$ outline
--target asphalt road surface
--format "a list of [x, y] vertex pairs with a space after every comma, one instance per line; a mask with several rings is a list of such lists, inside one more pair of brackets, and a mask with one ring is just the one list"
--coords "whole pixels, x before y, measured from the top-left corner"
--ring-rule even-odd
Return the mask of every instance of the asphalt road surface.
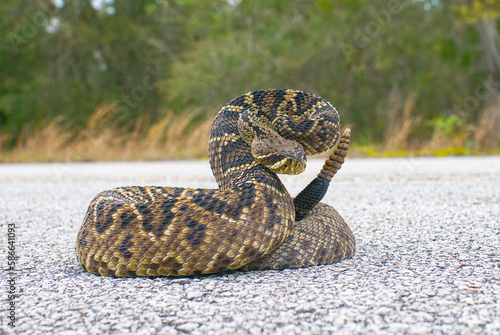
[[[294, 270], [232, 273], [191, 278], [144, 278], [120, 279], [99, 277], [85, 272], [77, 263], [75, 253], [76, 235], [90, 200], [101, 190], [124, 185], [159, 185], [201, 187], [216, 187], [207, 162], [101, 163], [0, 165], [1, 280], [0, 333], [39, 334], [101, 334], [105, 333], [168, 334], [500, 334], [500, 157], [464, 157], [458, 158], [349, 159], [334, 179], [324, 201], [333, 205], [350, 225], [356, 237], [357, 250], [353, 258], [337, 264]], [[292, 196], [296, 194], [318, 173], [322, 161], [313, 160], [303, 175], [282, 177]], [[9, 247], [14, 259], [9, 265]]]

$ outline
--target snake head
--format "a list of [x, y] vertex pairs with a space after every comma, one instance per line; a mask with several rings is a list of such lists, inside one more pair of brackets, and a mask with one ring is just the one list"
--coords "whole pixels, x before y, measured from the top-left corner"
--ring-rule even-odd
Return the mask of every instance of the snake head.
[[254, 108], [250, 108], [239, 115], [238, 126], [239, 133], [242, 138], [251, 148], [251, 153], [256, 161], [272, 171], [276, 173], [289, 174], [300, 174], [305, 170], [306, 164], [306, 157], [304, 147], [296, 141], [285, 138], [281, 136], [274, 130], [269, 120], [264, 119], [260, 119], [256, 116], [261, 112]]
[[276, 173], [289, 174], [300, 174], [305, 170], [306, 164], [306, 156], [302, 145], [294, 141], [285, 139], [279, 136], [260, 138], [255, 137], [251, 143], [251, 151], [253, 156], [256, 161]]

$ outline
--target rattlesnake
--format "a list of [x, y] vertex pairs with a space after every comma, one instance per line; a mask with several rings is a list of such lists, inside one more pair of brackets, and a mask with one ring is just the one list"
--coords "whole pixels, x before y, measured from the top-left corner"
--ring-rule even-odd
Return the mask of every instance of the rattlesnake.
[[[341, 139], [338, 113], [329, 102], [319, 97], [302, 91], [273, 89], [248, 93], [232, 100], [218, 113], [213, 123], [209, 143], [209, 159], [219, 189], [203, 189], [147, 186], [143, 187], [122, 187], [102, 192], [95, 197], [91, 203], [77, 237], [76, 250], [78, 260], [87, 271], [100, 275], [117, 276], [184, 276], [215, 273], [234, 269], [253, 270], [293, 268], [333, 263], [352, 256], [355, 248], [354, 235], [338, 213], [330, 206], [319, 202], [323, 196], [333, 175], [341, 167], [348, 148], [350, 132], [346, 131]], [[328, 160], [318, 176], [293, 200], [275, 173], [300, 173], [305, 169], [306, 155], [319, 154], [332, 148], [340, 140], [341, 144]]]

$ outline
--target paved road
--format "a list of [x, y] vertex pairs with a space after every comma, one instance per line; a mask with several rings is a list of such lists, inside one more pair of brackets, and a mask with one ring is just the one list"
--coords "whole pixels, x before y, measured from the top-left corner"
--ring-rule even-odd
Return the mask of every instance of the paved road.
[[[74, 247], [77, 231], [91, 198], [101, 190], [121, 185], [148, 184], [215, 187], [207, 162], [108, 163], [0, 165], [1, 268], [8, 268], [6, 250], [9, 223], [15, 225], [15, 249], [19, 276], [13, 282], [8, 271], [1, 271], [0, 333], [28, 333], [99, 334], [103, 333], [170, 334], [500, 334], [500, 157], [473, 158], [349, 159], [336, 177], [326, 197], [326, 202], [335, 206], [352, 228], [357, 240], [357, 252], [352, 259], [334, 265], [294, 270], [223, 274], [197, 278], [121, 279], [103, 278], [83, 272], [76, 262]], [[297, 194], [319, 169], [320, 161], [311, 161], [304, 175], [284, 178], [290, 193]], [[15, 329], [9, 326], [6, 311], [10, 307], [7, 293], [11, 289], [15, 291]]]

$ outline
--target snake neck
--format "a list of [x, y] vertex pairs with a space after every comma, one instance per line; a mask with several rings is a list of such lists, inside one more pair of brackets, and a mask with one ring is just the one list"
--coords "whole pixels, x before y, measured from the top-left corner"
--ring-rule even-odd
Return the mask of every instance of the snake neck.
[[224, 189], [232, 187], [239, 188], [249, 183], [262, 183], [272, 187], [279, 192], [288, 195], [286, 189], [276, 174], [262, 165], [256, 162], [251, 152], [249, 145], [241, 138], [238, 128], [238, 124], [239, 111], [226, 106], [219, 112], [214, 121], [211, 132], [209, 144], [209, 159], [212, 170], [220, 189]]

